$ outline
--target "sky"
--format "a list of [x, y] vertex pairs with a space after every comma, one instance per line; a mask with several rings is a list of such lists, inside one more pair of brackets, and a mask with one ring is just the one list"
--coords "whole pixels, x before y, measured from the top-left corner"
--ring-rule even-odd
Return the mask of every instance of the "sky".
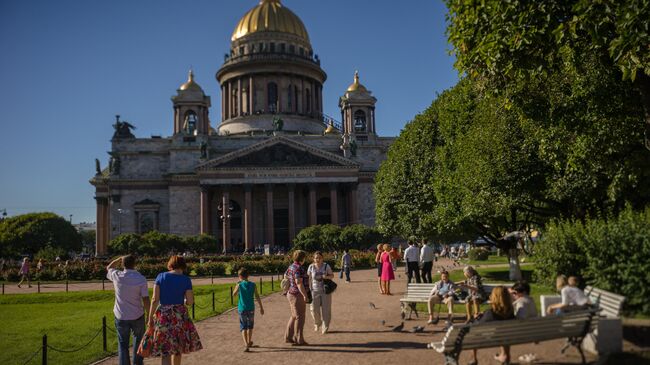
[[[8, 216], [49, 210], [75, 222], [95, 222], [94, 188], [88, 182], [95, 172], [94, 159], [98, 158], [106, 167], [116, 113], [136, 127], [135, 137], [148, 138], [152, 135], [171, 136], [173, 115], [171, 97], [186, 79], [189, 68], [194, 69], [195, 79], [212, 99], [212, 124], [219, 122], [221, 96], [215, 75], [229, 49], [231, 35], [238, 21], [259, 0], [111, 0], [0, 0], [0, 172], [0, 214], [6, 209]], [[306, 26], [313, 47], [328, 78], [324, 85], [323, 102], [325, 114], [340, 118], [338, 99], [352, 82], [355, 69], [359, 71], [361, 82], [377, 97], [376, 120], [378, 133], [382, 136], [397, 136], [406, 123], [429, 106], [438, 93], [453, 86], [458, 80], [445, 34], [445, 7], [442, 1], [420, 0], [397, 1], [381, 0], [282, 0], [283, 4], [300, 17]]]

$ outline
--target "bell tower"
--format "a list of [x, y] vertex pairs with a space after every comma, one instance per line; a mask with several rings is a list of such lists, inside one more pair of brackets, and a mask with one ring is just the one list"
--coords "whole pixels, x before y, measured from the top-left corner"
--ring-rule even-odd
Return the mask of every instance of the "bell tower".
[[375, 120], [375, 105], [377, 100], [366, 87], [359, 83], [359, 71], [355, 71], [354, 81], [348, 88], [346, 92], [339, 100], [339, 107], [341, 108], [343, 128], [343, 133], [356, 137], [354, 139], [363, 141], [376, 137]]
[[208, 135], [210, 132], [210, 123], [208, 114], [211, 103], [210, 97], [205, 95], [202, 88], [194, 81], [194, 74], [190, 69], [187, 82], [181, 85], [177, 91], [177, 95], [172, 96], [174, 111], [174, 135], [178, 134], [199, 135]]

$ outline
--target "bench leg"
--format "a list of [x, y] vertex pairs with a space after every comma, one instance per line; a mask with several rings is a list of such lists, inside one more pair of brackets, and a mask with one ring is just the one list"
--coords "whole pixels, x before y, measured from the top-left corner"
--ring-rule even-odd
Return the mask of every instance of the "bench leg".
[[458, 355], [460, 354], [452, 353], [444, 353], [445, 359], [445, 365], [458, 365]]
[[404, 302], [401, 302], [400, 305], [401, 312], [400, 315], [402, 320], [404, 320], [406, 315], [406, 310]]

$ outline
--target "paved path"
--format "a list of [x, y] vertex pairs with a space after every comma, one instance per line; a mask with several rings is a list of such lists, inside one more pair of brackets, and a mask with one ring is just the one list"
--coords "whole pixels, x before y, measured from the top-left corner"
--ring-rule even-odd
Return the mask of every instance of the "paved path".
[[[196, 323], [204, 348], [198, 352], [184, 356], [183, 364], [245, 364], [249, 365], [290, 364], [400, 364], [411, 365], [428, 363], [435, 364], [444, 364], [442, 355], [426, 348], [426, 343], [443, 338], [441, 326], [427, 326], [425, 333], [394, 332], [390, 329], [401, 322], [399, 299], [405, 288], [405, 276], [402, 268], [398, 272], [398, 278], [392, 285], [393, 296], [379, 295], [375, 270], [352, 271], [352, 283], [347, 284], [340, 281], [333, 298], [333, 317], [329, 334], [322, 335], [313, 331], [313, 322], [309, 314], [305, 326], [305, 339], [311, 345], [306, 347], [292, 347], [284, 343], [283, 335], [289, 315], [288, 303], [285, 297], [277, 293], [263, 299], [266, 315], [261, 317], [257, 311], [253, 339], [257, 347], [244, 354], [236, 310]], [[536, 345], [515, 346], [512, 350], [513, 360], [523, 354], [533, 352], [537, 354], [538, 360], [547, 363], [580, 363], [580, 357], [574, 349], [569, 349], [564, 357], [558, 354], [564, 340], [555, 340]], [[479, 360], [481, 364], [495, 364], [491, 358], [497, 349], [479, 350]], [[404, 326], [407, 331], [417, 325], [425, 325], [425, 317], [422, 313], [420, 319], [406, 322]], [[100, 363], [104, 365], [117, 364], [117, 359], [114, 357]], [[462, 353], [461, 364], [469, 362], [468, 353]], [[146, 364], [160, 364], [160, 359], [147, 359]], [[370, 309], [369, 302], [374, 303], [377, 309]]]

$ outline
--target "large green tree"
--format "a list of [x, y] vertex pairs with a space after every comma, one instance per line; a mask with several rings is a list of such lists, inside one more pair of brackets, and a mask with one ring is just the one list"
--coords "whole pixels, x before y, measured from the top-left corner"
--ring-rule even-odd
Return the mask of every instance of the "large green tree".
[[645, 107], [646, 147], [650, 147], [650, 75], [650, 0], [550, 0], [544, 1], [504, 0], [445, 0], [449, 9], [448, 20], [448, 34], [456, 60], [456, 67], [470, 76], [487, 78], [506, 90], [510, 82], [529, 81], [563, 67], [563, 50], [570, 49], [581, 53], [594, 55], [612, 69], [620, 71], [620, 78], [632, 81]]
[[5, 219], [0, 222], [0, 256], [4, 257], [25, 254], [31, 255], [48, 246], [55, 249], [62, 249], [66, 251], [80, 251], [82, 244], [82, 237], [72, 225], [66, 219], [53, 213], [30, 213]]

